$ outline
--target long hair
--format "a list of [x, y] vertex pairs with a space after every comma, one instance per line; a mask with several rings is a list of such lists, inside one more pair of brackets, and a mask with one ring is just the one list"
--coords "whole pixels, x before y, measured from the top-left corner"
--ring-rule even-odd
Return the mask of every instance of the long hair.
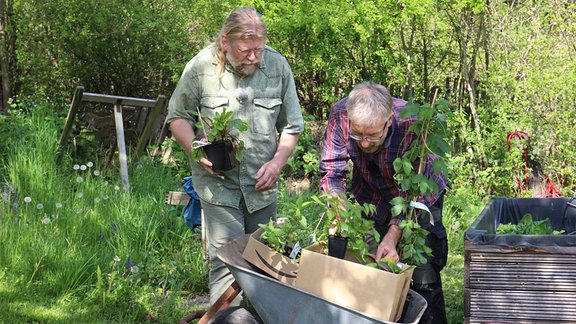
[[222, 42], [223, 36], [226, 36], [228, 42], [236, 40], [253, 39], [265, 39], [267, 35], [267, 29], [259, 13], [254, 8], [247, 6], [238, 9], [231, 13], [227, 18], [217, 38], [214, 42], [216, 48], [218, 60], [218, 64], [217, 68], [219, 77], [223, 76], [226, 62], [226, 58]]

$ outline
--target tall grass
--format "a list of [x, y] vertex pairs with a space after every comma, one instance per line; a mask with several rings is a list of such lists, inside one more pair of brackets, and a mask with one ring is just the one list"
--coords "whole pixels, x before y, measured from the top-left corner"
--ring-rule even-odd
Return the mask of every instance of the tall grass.
[[[0, 182], [2, 186], [2, 202], [0, 211], [0, 322], [87, 323], [129, 323], [151, 321], [173, 324], [198, 307], [189, 303], [190, 296], [207, 293], [207, 269], [201, 248], [200, 235], [189, 230], [182, 219], [182, 208], [165, 205], [165, 192], [179, 189], [182, 182], [181, 172], [147, 157], [129, 163], [130, 194], [122, 189], [117, 159], [104, 171], [101, 166], [102, 156], [79, 160], [67, 152], [57, 161], [56, 153], [62, 122], [52, 116], [50, 103], [29, 103], [32, 113], [14, 113], [9, 117], [0, 117], [0, 133], [7, 139], [0, 144]], [[472, 190], [459, 186], [448, 192], [445, 202], [444, 223], [448, 231], [450, 250], [448, 264], [442, 273], [449, 323], [463, 322], [463, 233], [482, 208], [482, 202], [474, 200]], [[313, 181], [311, 188], [293, 192], [281, 181], [278, 216], [316, 193], [317, 183]], [[321, 214], [320, 210], [306, 210], [310, 216], [309, 223], [315, 223]]]
[[4, 154], [1, 162], [2, 204], [0, 208], [0, 292], [0, 322], [137, 322], [162, 317], [163, 322], [176, 322], [192, 309], [180, 305], [190, 292], [201, 294], [207, 291], [207, 272], [201, 252], [199, 235], [191, 232], [181, 218], [182, 209], [164, 204], [164, 192], [180, 188], [182, 179], [175, 176], [170, 168], [146, 158], [130, 163], [129, 176], [132, 191], [128, 194], [122, 189], [118, 168], [114, 165], [102, 172], [98, 155], [91, 161], [74, 161], [73, 156], [66, 156], [59, 165], [56, 158], [59, 124], [50, 118], [50, 106], [37, 106], [32, 113], [1, 120], [0, 128], [25, 129], [23, 133], [11, 137], [3, 145]]

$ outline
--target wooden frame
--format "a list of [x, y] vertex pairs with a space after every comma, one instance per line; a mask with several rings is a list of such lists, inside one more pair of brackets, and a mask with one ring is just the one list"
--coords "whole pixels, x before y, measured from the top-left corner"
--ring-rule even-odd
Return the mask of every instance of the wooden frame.
[[67, 139], [72, 128], [73, 122], [82, 101], [110, 104], [113, 105], [116, 129], [118, 150], [120, 154], [120, 163], [123, 188], [126, 192], [130, 191], [128, 178], [127, 157], [122, 114], [123, 106], [131, 106], [151, 109], [145, 126], [139, 138], [136, 150], [136, 156], [143, 155], [145, 147], [151, 135], [155, 123], [164, 105], [165, 100], [165, 96], [159, 95], [156, 100], [151, 99], [117, 96], [84, 92], [84, 87], [77, 85], [68, 113], [65, 126], [62, 133], [59, 144], [59, 155], [67, 143]]

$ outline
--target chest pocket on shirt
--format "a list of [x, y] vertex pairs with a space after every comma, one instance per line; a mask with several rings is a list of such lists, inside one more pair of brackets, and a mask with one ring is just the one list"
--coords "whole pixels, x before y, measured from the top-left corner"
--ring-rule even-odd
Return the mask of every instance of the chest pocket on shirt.
[[280, 107], [283, 101], [279, 98], [254, 98], [254, 112], [252, 116], [252, 123], [253, 131], [260, 134], [270, 135], [274, 135], [276, 121], [280, 111]]
[[201, 114], [208, 117], [213, 118], [216, 111], [221, 112], [226, 107], [228, 107], [228, 97], [202, 97], [200, 101], [201, 110]]

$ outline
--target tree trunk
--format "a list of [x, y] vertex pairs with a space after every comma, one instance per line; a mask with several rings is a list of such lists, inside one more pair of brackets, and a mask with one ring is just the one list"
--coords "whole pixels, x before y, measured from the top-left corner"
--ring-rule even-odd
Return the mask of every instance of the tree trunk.
[[9, 72], [8, 65], [7, 38], [5, 30], [5, 24], [7, 15], [7, 11], [6, 0], [0, 0], [0, 73], [2, 82], [2, 99], [1, 101], [3, 114], [7, 114], [9, 106], [8, 101], [11, 96], [12, 96], [10, 88]]

